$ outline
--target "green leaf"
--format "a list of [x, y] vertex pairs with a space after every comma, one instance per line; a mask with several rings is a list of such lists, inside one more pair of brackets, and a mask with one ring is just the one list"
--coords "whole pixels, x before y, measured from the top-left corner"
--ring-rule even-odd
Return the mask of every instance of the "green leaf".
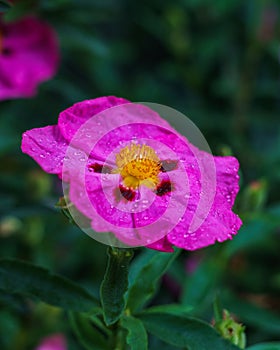
[[104, 350], [109, 349], [109, 339], [107, 335], [102, 333], [102, 331], [95, 327], [92, 323], [90, 318], [86, 315], [81, 314], [72, 312], [70, 312], [69, 315], [70, 322], [78, 340], [83, 347], [88, 350]]
[[186, 348], [189, 350], [207, 350], [211, 349], [220, 350], [235, 350], [240, 349], [221, 337], [209, 324], [197, 319], [189, 317], [182, 317], [160, 313], [147, 313], [145, 312], [138, 316], [143, 322], [146, 329], [155, 336], [168, 343], [175, 346]]
[[251, 347], [246, 348], [246, 350], [280, 350], [280, 342], [273, 342], [269, 343], [262, 343], [250, 346]]
[[128, 333], [126, 340], [127, 344], [130, 345], [130, 349], [133, 350], [147, 350], [148, 348], [148, 340], [146, 331], [142, 322], [138, 319], [134, 317], [130, 316], [125, 316], [121, 318], [121, 324], [123, 328], [127, 329]]
[[105, 323], [108, 325], [115, 323], [120, 317], [125, 306], [125, 302], [124, 295], [126, 293], [128, 286], [128, 267], [131, 260], [133, 256], [133, 252], [131, 249], [109, 248], [108, 251], [108, 262], [107, 267], [100, 291], [102, 307], [103, 307], [104, 317]]
[[154, 306], [147, 309], [145, 309], [145, 313], [164, 313], [177, 316], [188, 316], [190, 312], [191, 312], [193, 308], [190, 306], [183, 305], [177, 304], [166, 304], [168, 305], [164, 305]]
[[99, 307], [99, 301], [86, 290], [73, 282], [59, 275], [50, 273], [47, 269], [19, 260], [8, 259], [0, 260], [0, 289], [7, 293], [15, 295], [23, 295], [34, 299], [43, 301], [49, 304], [69, 310], [78, 311], [89, 311]]
[[92, 315], [87, 314], [88, 317], [92, 324], [99, 329], [102, 333], [108, 337], [111, 335], [111, 330], [104, 324], [103, 317], [103, 313], [101, 307], [100, 309], [100, 313], [94, 314], [90, 314]]
[[5, 309], [9, 308], [9, 310], [14, 310], [17, 312], [22, 311], [24, 308], [25, 304], [24, 300], [21, 296], [17, 295], [13, 295], [4, 291], [0, 289], [0, 306], [2, 311], [4, 307]]
[[130, 285], [127, 297], [127, 308], [133, 313], [138, 311], [149, 301], [156, 291], [159, 281], [170, 265], [178, 255], [181, 252], [178, 250], [172, 254], [168, 253], [163, 253], [155, 251], [150, 250], [146, 250], [133, 264], [129, 274]]

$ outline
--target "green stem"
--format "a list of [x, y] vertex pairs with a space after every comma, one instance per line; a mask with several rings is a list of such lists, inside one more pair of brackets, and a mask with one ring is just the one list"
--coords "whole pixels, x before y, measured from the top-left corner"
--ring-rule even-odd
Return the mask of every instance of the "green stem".
[[221, 306], [221, 302], [218, 293], [215, 298], [213, 308], [214, 306], [214, 313], [215, 323], [218, 323], [222, 321], [223, 317], [223, 311]]
[[116, 336], [116, 348], [115, 346], [114, 350], [125, 350], [126, 348], [126, 342], [124, 330], [119, 327], [118, 328]]
[[125, 307], [125, 300], [124, 296], [127, 290], [128, 286], [128, 270], [129, 264], [133, 256], [133, 250], [129, 249], [115, 248], [109, 247], [107, 252], [108, 254], [108, 261], [106, 270], [104, 278], [100, 289], [101, 303], [103, 308], [104, 320], [107, 326], [115, 324], [120, 318]]

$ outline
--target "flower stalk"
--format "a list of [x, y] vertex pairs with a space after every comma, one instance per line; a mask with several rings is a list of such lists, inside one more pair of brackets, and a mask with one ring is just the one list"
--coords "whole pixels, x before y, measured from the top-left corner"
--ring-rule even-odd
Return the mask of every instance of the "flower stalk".
[[109, 247], [107, 251], [108, 257], [108, 261], [106, 270], [105, 274], [100, 290], [101, 302], [103, 310], [104, 320], [107, 326], [110, 326], [116, 323], [120, 318], [125, 307], [125, 300], [124, 296], [128, 288], [128, 276], [129, 264], [134, 254], [132, 249], [126, 249], [113, 247]]

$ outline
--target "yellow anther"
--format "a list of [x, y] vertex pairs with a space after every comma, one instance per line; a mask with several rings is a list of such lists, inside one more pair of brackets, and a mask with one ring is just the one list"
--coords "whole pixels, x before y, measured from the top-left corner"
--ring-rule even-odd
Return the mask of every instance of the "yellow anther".
[[130, 188], [137, 189], [140, 185], [144, 185], [150, 188], [154, 188], [158, 185], [160, 181], [158, 176], [160, 172], [161, 166], [161, 162], [153, 148], [149, 146], [145, 145], [140, 145], [132, 143], [122, 149], [116, 156], [116, 161], [117, 169], [113, 172], [118, 173], [122, 176], [123, 182], [125, 186]]

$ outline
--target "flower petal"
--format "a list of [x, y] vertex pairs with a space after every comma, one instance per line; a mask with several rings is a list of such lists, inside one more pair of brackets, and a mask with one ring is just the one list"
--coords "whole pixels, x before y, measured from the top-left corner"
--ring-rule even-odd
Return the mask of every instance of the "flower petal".
[[168, 241], [167, 237], [165, 237], [160, 240], [149, 245], [147, 245], [147, 249], [148, 248], [164, 252], [174, 252], [173, 245]]
[[57, 70], [59, 60], [58, 41], [56, 35], [53, 30], [49, 25], [34, 17], [28, 17], [12, 23], [5, 23], [3, 26], [4, 37], [3, 35], [3, 50], [0, 56], [0, 99], [24, 97], [31, 97], [36, 93], [37, 85], [41, 82], [51, 78]]
[[[197, 148], [175, 130], [155, 112], [144, 105], [128, 103], [126, 100], [111, 96], [81, 102], [61, 113], [59, 119], [59, 125], [26, 132], [23, 138], [22, 148], [24, 152], [30, 155], [48, 172], [56, 173], [61, 177], [63, 162], [63, 179], [67, 184], [71, 205], [75, 209], [74, 218], [81, 227], [94, 238], [107, 244], [122, 246], [146, 246], [150, 248], [165, 251], [172, 251], [172, 245], [189, 250], [194, 250], [231, 238], [237, 231], [242, 223], [239, 217], [231, 211], [238, 189], [238, 161], [233, 157], [214, 157], [210, 154]], [[163, 161], [162, 165], [163, 169], [156, 175], [155, 187], [145, 186], [145, 181], [140, 180], [131, 193], [124, 187], [125, 183], [121, 165], [116, 165], [116, 156], [125, 148], [129, 152], [131, 143], [145, 145], [155, 150], [158, 158]]]
[[49, 126], [42, 128], [37, 128], [27, 131], [23, 135], [21, 148], [23, 153], [25, 153], [32, 157], [42, 168], [42, 169], [48, 173], [57, 174], [61, 176], [62, 172], [62, 168], [63, 162], [68, 145], [64, 138], [61, 135], [59, 130], [56, 125], [54, 126]]
[[[124, 99], [113, 96], [106, 97], [101, 97], [94, 99], [90, 100], [86, 100], [75, 104], [61, 113], [60, 113], [58, 121], [58, 125], [60, 129], [62, 134], [66, 140], [70, 141], [81, 126], [88, 120], [99, 113], [107, 109], [118, 105], [123, 104], [129, 103], [129, 101]], [[97, 129], [103, 126], [97, 121]]]
[[195, 213], [196, 207], [188, 207], [183, 219], [168, 235], [169, 242], [181, 248], [188, 250], [195, 250], [215, 243], [216, 241], [221, 242], [225, 240], [230, 239], [236, 234], [242, 223], [239, 217], [234, 213], [231, 210], [234, 200], [239, 188], [238, 183], [238, 161], [233, 157], [214, 157], [217, 171], [217, 183], [216, 192], [213, 204], [205, 220], [199, 228], [193, 232], [189, 232], [190, 223], [191, 219]]

